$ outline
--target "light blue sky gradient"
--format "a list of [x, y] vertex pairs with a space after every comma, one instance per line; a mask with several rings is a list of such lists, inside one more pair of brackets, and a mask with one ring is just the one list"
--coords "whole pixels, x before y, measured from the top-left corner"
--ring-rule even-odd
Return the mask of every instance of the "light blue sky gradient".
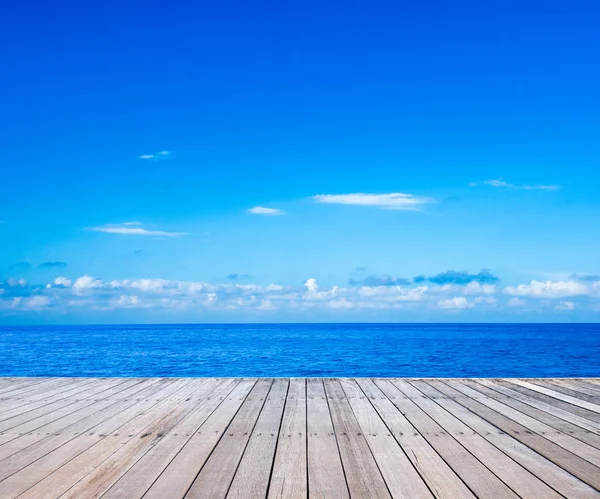
[[[600, 312], [600, 204], [599, 97], [600, 5], [591, 1], [421, 2], [303, 2], [282, 4], [229, 2], [218, 3], [76, 2], [19, 2], [7, 7], [0, 39], [2, 114], [0, 137], [3, 164], [0, 193], [0, 323], [86, 322], [347, 321], [598, 321]], [[413, 281], [417, 275], [434, 276], [449, 271], [464, 272], [461, 282]], [[483, 268], [496, 278], [485, 291], [472, 285]]]

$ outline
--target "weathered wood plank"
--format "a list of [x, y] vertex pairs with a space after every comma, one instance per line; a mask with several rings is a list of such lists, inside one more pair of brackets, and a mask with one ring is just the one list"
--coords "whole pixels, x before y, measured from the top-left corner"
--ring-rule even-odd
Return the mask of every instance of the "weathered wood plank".
[[497, 380], [478, 379], [477, 382], [507, 396], [514, 400], [517, 400], [531, 406], [561, 418], [589, 431], [593, 432], [600, 435], [600, 423], [596, 423], [588, 419], [580, 417], [576, 414], [560, 408], [555, 405], [551, 405], [538, 399], [526, 395], [513, 389], [509, 385]]
[[103, 499], [130, 497], [142, 497], [156, 479], [164, 470], [192, 436], [202, 425], [218, 405], [228, 396], [239, 381], [228, 378], [228, 380], [210, 380], [200, 393], [195, 394], [186, 403], [191, 411], [169, 432], [140, 459], [103, 495]]
[[290, 380], [289, 389], [279, 436], [268, 494], [268, 499], [305, 499], [308, 495], [307, 485], [308, 481], [307, 467], [306, 400], [306, 380], [297, 378]]
[[256, 380], [242, 380], [193, 435], [148, 490], [144, 496], [145, 499], [162, 499], [167, 497], [182, 498], [190, 487], [199, 472], [245, 400], [256, 383]]
[[435, 497], [447, 499], [474, 498], [473, 494], [461, 479], [447, 464], [444, 460], [379, 388], [372, 380], [359, 379], [358, 384], [379, 414], [420, 475], [424, 480]]
[[344, 468], [349, 491], [351, 497], [379, 498], [390, 497], [390, 493], [376, 463], [370, 448], [342, 389], [338, 380], [325, 380], [325, 388], [329, 403], [332, 420], [338, 443], [340, 454]]
[[271, 473], [274, 461], [277, 442], [280, 432], [280, 428], [290, 380], [276, 379], [267, 398], [243, 455], [227, 495], [227, 498], [266, 497]]
[[465, 408], [436, 389], [441, 383], [434, 381], [411, 381], [412, 385], [417, 387], [421, 391], [484, 438], [489, 441], [502, 451], [565, 497], [587, 499], [597, 497], [597, 492], [592, 488], [541, 455], [497, 428], [473, 412]]
[[600, 415], [600, 405], [581, 400], [575, 397], [568, 395], [566, 395], [554, 389], [550, 389], [535, 383], [521, 380], [511, 380], [512, 382], [533, 390], [574, 405], [588, 410]]
[[307, 420], [308, 442], [308, 485], [310, 497], [321, 498], [348, 498], [349, 496], [336, 436], [333, 425], [330, 411], [322, 379], [308, 379], [307, 384]]
[[419, 432], [448, 464], [465, 482], [478, 497], [506, 497], [517, 498], [518, 496], [502, 481], [469, 452], [425, 412], [406, 396], [389, 380], [377, 380], [376, 384], [398, 408]]
[[[145, 419], [149, 416], [153, 418], [168, 417], [168, 411], [152, 410], [158, 404], [167, 404], [190, 384], [186, 379], [159, 384], [158, 389], [142, 400], [136, 400], [109, 414], [103, 412], [99, 415], [101, 419], [93, 417], [84, 423], [83, 427], [76, 425], [78, 431], [73, 434], [51, 436], [28, 451], [15, 454], [1, 463], [7, 463], [7, 467], [12, 473], [5, 479], [0, 482], [0, 497], [23, 492], [73, 459], [99, 441], [116, 432], [124, 425], [130, 421], [138, 424], [137, 428], [130, 430], [134, 435], [146, 426]], [[73, 484], [67, 481], [70, 477], [65, 477], [65, 483]], [[155, 385], [151, 385], [148, 390], [153, 390]], [[14, 472], [16, 467], [21, 467], [18, 471]]]
[[360, 431], [366, 440], [375, 461], [383, 477], [392, 497], [405, 497], [424, 498], [433, 496], [431, 492], [386, 425], [357, 384], [355, 380], [344, 380], [339, 381], [353, 413], [358, 423]]
[[465, 383], [465, 385], [481, 393], [485, 396], [489, 398], [500, 402], [531, 417], [540, 422], [544, 423], [550, 427], [555, 429], [594, 447], [600, 450], [600, 435], [587, 430], [551, 414], [523, 403], [479, 383], [470, 381]]
[[486, 497], [564, 497], [586, 499], [600, 496], [600, 379], [308, 379], [299, 379], [139, 378], [0, 378], [0, 498], [49, 499], [54, 497], [155, 499], [193, 497], [341, 498], [356, 497], [463, 498]]
[[528, 497], [543, 497], [559, 499], [560, 495], [543, 482], [469, 427], [459, 419], [436, 403], [408, 382], [401, 380], [395, 380], [394, 384], [408, 397], [442, 427], [447, 433], [453, 437], [470, 452], [501, 480], [514, 491], [522, 492]]
[[[134, 418], [128, 423], [106, 433], [119, 432], [119, 437], [124, 429], [128, 440], [91, 472], [78, 482], [63, 495], [65, 499], [71, 499], [94, 498], [103, 496], [105, 492], [151, 449], [160, 443], [165, 436], [193, 409], [193, 405], [188, 403], [198, 392], [202, 392], [204, 385], [204, 381], [193, 380], [169, 397], [161, 400], [138, 417]], [[89, 448], [85, 453], [90, 457], [95, 457], [95, 448]]]
[[550, 440], [550, 436], [546, 438], [533, 432], [526, 427], [501, 414], [484, 404], [483, 399], [479, 401], [465, 395], [460, 391], [451, 387], [446, 380], [435, 385], [438, 390], [468, 409], [475, 413], [515, 439], [528, 446], [594, 488], [600, 491], [600, 477], [599, 468], [558, 445]]
[[208, 459], [196, 477], [186, 495], [190, 498], [205, 498], [209, 499], [225, 497], [233, 479], [239, 463], [246, 448], [250, 437], [273, 383], [272, 379], [261, 379], [256, 384], [242, 405]]
[[530, 416], [494, 399], [480, 393], [469, 386], [470, 382], [468, 381], [459, 382], [455, 381], [447, 381], [449, 385], [466, 395], [480, 402], [488, 407], [518, 423], [541, 436], [549, 435], [552, 441], [564, 448], [580, 456], [596, 466], [600, 466], [600, 450], [597, 449], [560, 431], [555, 429], [540, 421]]

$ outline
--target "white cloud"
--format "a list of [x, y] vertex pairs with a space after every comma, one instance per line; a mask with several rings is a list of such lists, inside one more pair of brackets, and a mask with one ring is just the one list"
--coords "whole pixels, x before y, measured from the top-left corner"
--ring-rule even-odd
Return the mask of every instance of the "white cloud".
[[581, 283], [574, 281], [550, 281], [542, 282], [534, 280], [527, 284], [521, 284], [517, 286], [508, 286], [504, 288], [504, 293], [514, 296], [524, 296], [542, 298], [556, 298], [572, 296], [579, 296], [588, 294], [589, 290], [587, 286]]
[[312, 292], [313, 293], [317, 292], [318, 288], [318, 284], [316, 279], [314, 278], [309, 278], [305, 283], [304, 285], [306, 288], [308, 292]]
[[[104, 280], [86, 274], [76, 278], [60, 277], [40, 285], [14, 282], [14, 286], [1, 285], [5, 292], [0, 295], [0, 309], [24, 313], [30, 310], [41, 310], [51, 307], [54, 312], [66, 312], [73, 306], [80, 310], [107, 311], [118, 309], [150, 309], [167, 313], [179, 312], [198, 313], [204, 310], [268, 313], [302, 312], [308, 310], [330, 313], [352, 313], [401, 310], [410, 309], [427, 314], [436, 309], [450, 311], [477, 308], [500, 311], [502, 306], [508, 311], [523, 306], [530, 312], [547, 312], [554, 307], [563, 310], [577, 310], [578, 314], [595, 310], [600, 302], [600, 283], [534, 282], [505, 288], [504, 293], [510, 299], [500, 302], [498, 297], [483, 285], [478, 287], [467, 284], [429, 285], [323, 286], [313, 277], [298, 285], [267, 284], [217, 283], [154, 278]], [[547, 298], [560, 298], [553, 302]]]
[[514, 297], [509, 299], [507, 303], [509, 307], [518, 308], [523, 306], [527, 303], [526, 301], [516, 297]]
[[492, 297], [483, 296], [479, 296], [474, 299], [474, 303], [481, 304], [479, 303], [484, 303], [492, 305], [496, 304], [498, 301], [496, 298]]
[[574, 310], [575, 308], [575, 303], [571, 301], [561, 301], [556, 307], [557, 310], [563, 310], [567, 311]]
[[312, 198], [318, 203], [351, 205], [364, 206], [377, 206], [385, 209], [402, 210], [418, 210], [421, 205], [433, 202], [433, 198], [415, 196], [411, 194], [399, 193], [375, 194], [357, 193], [351, 194], [342, 194], [338, 195], [330, 194], [317, 195]]
[[56, 287], [61, 288], [70, 287], [72, 283], [71, 279], [64, 277], [58, 277], [51, 282], [46, 285], [46, 288], [50, 289], [51, 288]]
[[164, 151], [160, 151], [153, 153], [149, 154], [145, 154], [138, 156], [138, 159], [147, 160], [156, 160], [165, 159], [170, 156], [171, 156], [172, 152], [167, 150], [162, 150]]
[[475, 187], [479, 185], [485, 185], [495, 187], [503, 187], [516, 189], [531, 190], [559, 190], [561, 186], [555, 185], [516, 185], [508, 182], [502, 178], [497, 178], [499, 179], [494, 179], [477, 182], [473, 182], [469, 183], [469, 187]]
[[89, 290], [102, 287], [102, 281], [91, 276], [87, 275], [83, 275], [75, 280], [72, 289], [73, 294], [78, 295], [83, 295]]
[[283, 215], [286, 213], [280, 209], [257, 206], [247, 210], [247, 213], [257, 215], [261, 215], [274, 216]]
[[473, 304], [468, 302], [464, 296], [460, 296], [438, 301], [437, 306], [443, 309], [462, 309], [473, 308], [474, 306]]
[[472, 281], [465, 286], [463, 291], [465, 295], [482, 294], [494, 294], [497, 290], [495, 285], [485, 284], [481, 284], [475, 281]]
[[156, 236], [173, 237], [185, 235], [187, 233], [177, 232], [170, 232], [158, 230], [152, 230], [141, 228], [139, 222], [127, 222], [119, 224], [108, 224], [101, 226], [91, 227], [87, 227], [86, 230], [106, 233], [126, 235]]

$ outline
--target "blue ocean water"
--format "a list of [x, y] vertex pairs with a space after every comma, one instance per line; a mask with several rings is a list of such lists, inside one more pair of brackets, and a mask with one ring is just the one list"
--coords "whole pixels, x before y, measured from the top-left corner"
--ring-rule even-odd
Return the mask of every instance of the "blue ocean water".
[[0, 327], [0, 376], [42, 376], [229, 377], [253, 376], [378, 377], [576, 377], [600, 376], [600, 324], [274, 324], [249, 325], [175, 325]]

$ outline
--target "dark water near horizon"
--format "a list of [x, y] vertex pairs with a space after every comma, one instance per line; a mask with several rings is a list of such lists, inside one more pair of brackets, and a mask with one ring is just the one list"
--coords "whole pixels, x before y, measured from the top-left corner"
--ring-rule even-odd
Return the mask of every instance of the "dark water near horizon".
[[0, 376], [14, 376], [207, 377], [278, 376], [351, 377], [600, 377], [600, 324], [252, 324], [248, 325], [189, 325], [0, 327]]

